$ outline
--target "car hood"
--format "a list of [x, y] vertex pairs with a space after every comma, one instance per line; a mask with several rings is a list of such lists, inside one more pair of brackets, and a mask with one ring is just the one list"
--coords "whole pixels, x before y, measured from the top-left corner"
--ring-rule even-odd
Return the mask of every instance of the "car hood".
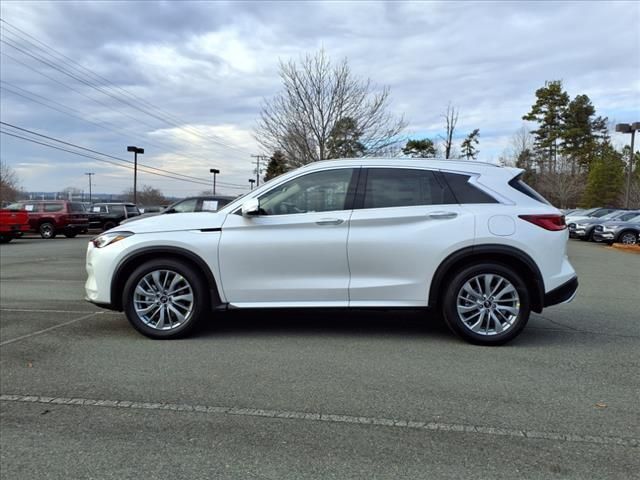
[[603, 219], [585, 217], [585, 218], [576, 221], [572, 221], [572, 223], [591, 225], [596, 224], [601, 224], [610, 222], [614, 222], [617, 220], [601, 220]]
[[128, 218], [120, 222], [120, 225], [128, 223], [142, 219], [151, 217], [162, 214], [164, 212], [154, 212], [150, 213], [142, 214]]
[[565, 221], [567, 224], [570, 223], [574, 223], [579, 222], [584, 220], [588, 220], [592, 219], [592, 217], [582, 216], [567, 216], [566, 218], [565, 216]]
[[623, 221], [619, 221], [613, 220], [614, 221], [601, 222], [600, 224], [607, 227], [632, 226], [640, 226], [640, 223], [636, 222]]
[[220, 228], [226, 215], [215, 212], [195, 212], [193, 213], [179, 213], [158, 215], [145, 218], [138, 218], [134, 221], [114, 228], [113, 231], [130, 231], [134, 233], [150, 233], [207, 229]]

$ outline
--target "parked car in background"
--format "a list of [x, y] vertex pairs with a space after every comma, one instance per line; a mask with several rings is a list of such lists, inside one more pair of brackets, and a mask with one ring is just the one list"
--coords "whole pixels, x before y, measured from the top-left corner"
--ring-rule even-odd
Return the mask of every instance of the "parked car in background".
[[617, 242], [628, 245], [638, 244], [640, 240], [640, 215], [638, 215], [626, 221], [611, 221], [596, 225], [593, 234], [594, 240], [612, 244]]
[[223, 196], [198, 196], [196, 197], [191, 197], [178, 201], [159, 212], [145, 213], [134, 219], [130, 219], [120, 223], [127, 223], [133, 220], [137, 220], [163, 214], [184, 213], [189, 213], [207, 211], [214, 212], [226, 205], [237, 197]]
[[580, 220], [584, 220], [590, 218], [600, 218], [605, 215], [620, 209], [612, 208], [591, 208], [593, 209], [582, 210], [565, 216], [567, 224], [576, 222]]
[[47, 239], [55, 238], [60, 233], [64, 234], [67, 238], [72, 238], [79, 234], [87, 231], [89, 227], [89, 220], [86, 212], [83, 206], [80, 202], [74, 202], [63, 200], [46, 200], [42, 201], [22, 201], [9, 205], [6, 209], [13, 210], [26, 210], [29, 218], [29, 223], [30, 229], [40, 234], [42, 238]]
[[19, 237], [21, 234], [30, 230], [28, 213], [23, 210], [16, 210], [0, 209], [0, 243], [8, 243], [13, 239]]
[[154, 339], [184, 336], [216, 310], [231, 308], [344, 307], [429, 307], [441, 313], [451, 330], [466, 340], [481, 345], [498, 345], [513, 339], [524, 329], [531, 311], [539, 312], [552, 305], [572, 301], [579, 284], [566, 252], [568, 235], [563, 214], [521, 180], [522, 170], [473, 161], [358, 158], [317, 162], [284, 174], [211, 214], [190, 213], [149, 217], [134, 221], [94, 238], [87, 249], [86, 299], [100, 306], [124, 312], [133, 327]]
[[137, 205], [130, 203], [95, 203], [91, 209], [90, 228], [94, 229], [107, 230], [115, 227], [124, 221], [141, 215]]
[[570, 223], [568, 224], [569, 232], [571, 238], [577, 238], [584, 241], [594, 241], [593, 235], [595, 226], [610, 221], [627, 221], [640, 214], [640, 211], [618, 210], [601, 217], [602, 218], [589, 218]]
[[164, 205], [160, 206], [147, 206], [139, 207], [141, 214], [155, 213], [159, 213], [166, 209], [168, 205]]

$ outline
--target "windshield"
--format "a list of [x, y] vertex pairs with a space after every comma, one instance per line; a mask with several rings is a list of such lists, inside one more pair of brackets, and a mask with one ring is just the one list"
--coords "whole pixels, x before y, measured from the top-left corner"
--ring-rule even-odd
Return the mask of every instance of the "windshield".
[[14, 203], [9, 205], [4, 209], [11, 210], [24, 210], [25, 208], [23, 204], [19, 203]]

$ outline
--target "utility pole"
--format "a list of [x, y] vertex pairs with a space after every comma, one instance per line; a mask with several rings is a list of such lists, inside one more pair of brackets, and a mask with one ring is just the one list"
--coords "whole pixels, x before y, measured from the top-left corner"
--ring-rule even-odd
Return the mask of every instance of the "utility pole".
[[136, 204], [137, 202], [137, 154], [144, 154], [144, 149], [134, 146], [128, 146], [127, 149], [128, 152], [134, 152], [134, 174], [133, 197], [133, 203]]
[[257, 188], [260, 184], [260, 175], [261, 171], [260, 162], [267, 159], [267, 156], [263, 155], [251, 155], [252, 158], [256, 158], [256, 161], [252, 162], [252, 163], [256, 165], [256, 186]]
[[250, 184], [250, 190], [253, 190], [254, 185], [256, 181], [255, 179], [250, 179], [248, 180]]
[[220, 171], [221, 170], [212, 168], [211, 170], [210, 168], [210, 173], [214, 174], [213, 175], [213, 195], [217, 194], [216, 193], [216, 175], [220, 173]]
[[92, 203], [92, 179], [91, 177], [96, 174], [92, 172], [85, 173], [89, 178], [89, 203]]
[[625, 196], [625, 208], [629, 208], [630, 198], [631, 181], [633, 170], [634, 156], [635, 158], [634, 146], [635, 132], [640, 130], [640, 122], [635, 122], [631, 124], [617, 124], [615, 130], [620, 133], [631, 133], [630, 156], [627, 175], [627, 182]]

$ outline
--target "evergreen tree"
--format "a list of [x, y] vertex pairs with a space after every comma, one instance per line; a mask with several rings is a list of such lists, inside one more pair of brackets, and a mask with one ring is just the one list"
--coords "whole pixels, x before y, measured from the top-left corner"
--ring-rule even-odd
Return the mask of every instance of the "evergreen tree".
[[467, 158], [467, 160], [476, 159], [479, 152], [474, 145], [480, 144], [478, 139], [479, 135], [479, 129], [474, 129], [465, 139], [461, 144], [461, 148], [463, 156]]
[[427, 138], [419, 140], [415, 140], [411, 139], [407, 141], [406, 145], [402, 149], [403, 154], [415, 158], [435, 158], [437, 155], [437, 151], [436, 146], [432, 140]]
[[277, 150], [272, 155], [269, 160], [264, 178], [265, 182], [280, 175], [287, 172], [288, 168], [285, 155], [279, 150]]
[[534, 122], [538, 123], [538, 128], [531, 132], [534, 136], [535, 147], [538, 151], [546, 153], [547, 167], [549, 171], [556, 172], [556, 161], [558, 149], [558, 144], [561, 138], [563, 120], [569, 101], [569, 96], [563, 89], [561, 80], [546, 82], [545, 86], [535, 91], [536, 101], [532, 106], [530, 112], [523, 116], [523, 120]]
[[620, 199], [624, 188], [625, 174], [625, 164], [620, 155], [609, 143], [600, 146], [597, 157], [592, 160], [590, 170], [588, 175], [586, 188], [583, 196], [582, 205], [586, 208], [599, 206], [606, 207], [615, 207], [620, 205]]
[[344, 117], [337, 121], [330, 133], [327, 143], [328, 152], [327, 159], [338, 158], [350, 158], [363, 156], [365, 152], [365, 146], [359, 141], [362, 134], [355, 120], [349, 117]]

